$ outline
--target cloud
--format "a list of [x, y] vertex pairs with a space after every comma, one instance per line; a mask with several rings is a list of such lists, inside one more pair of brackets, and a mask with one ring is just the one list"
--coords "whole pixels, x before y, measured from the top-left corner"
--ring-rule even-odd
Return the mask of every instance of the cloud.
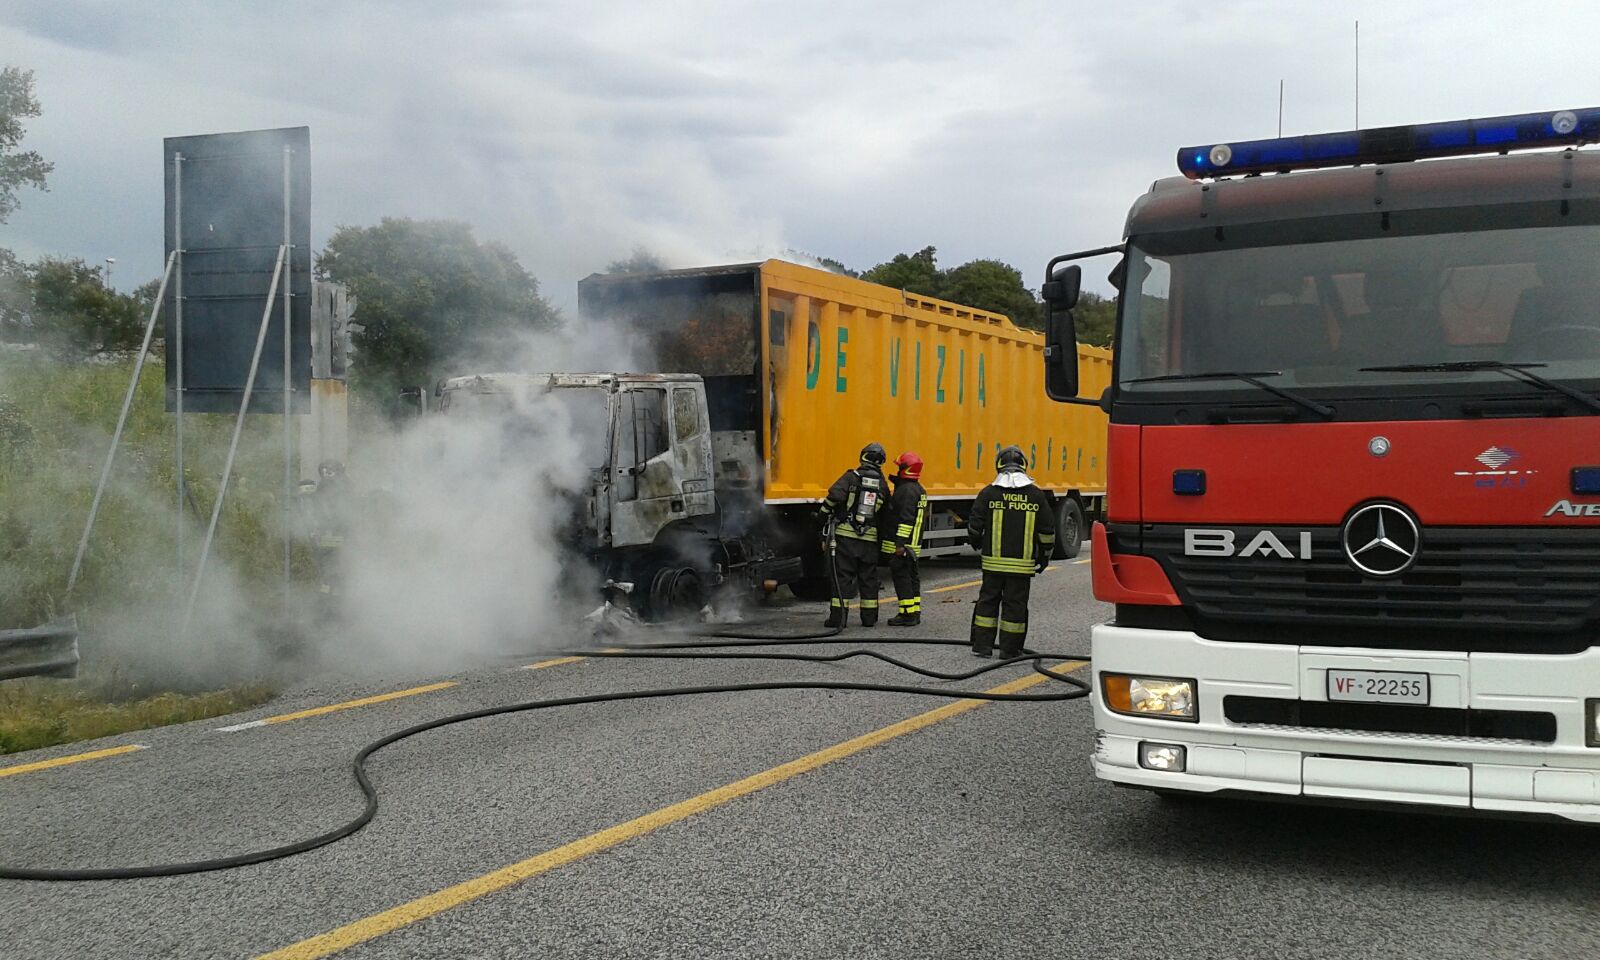
[[1133, 5], [1014, 3], [747, 4], [702, 0], [674, 4], [285, 2], [262, 8], [181, 0], [135, 10], [122, 3], [15, 0], [0, 11], [0, 40], [9, 61], [36, 69], [45, 115], [33, 124], [30, 145], [58, 163], [50, 194], [29, 194], [3, 241], [24, 250], [119, 259], [118, 281], [130, 285], [160, 269], [160, 137], [306, 123], [313, 128], [314, 242], [341, 224], [371, 224], [386, 215], [462, 218], [512, 247], [564, 308], [575, 306], [575, 280], [642, 244], [681, 264], [748, 258], [795, 246], [862, 267], [932, 242], [946, 263], [993, 256], [1017, 265], [1032, 282], [1050, 255], [1116, 240], [1128, 205], [1156, 178], [1171, 175], [1178, 146], [1275, 133], [1279, 79], [1286, 80], [1285, 133], [1348, 128], [1354, 121], [1353, 20], [1362, 19], [1362, 120], [1367, 126], [1585, 105], [1596, 99], [1593, 66], [1578, 37], [1600, 28], [1600, 10], [1526, 2], [1311, 5], [1245, 1], [1203, 10], [1169, 0]]

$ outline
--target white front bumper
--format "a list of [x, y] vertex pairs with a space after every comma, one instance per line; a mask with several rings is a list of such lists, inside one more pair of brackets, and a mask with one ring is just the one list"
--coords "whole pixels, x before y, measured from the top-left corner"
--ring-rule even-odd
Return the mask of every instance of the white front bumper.
[[[1097, 732], [1093, 769], [1101, 779], [1145, 787], [1204, 792], [1227, 790], [1281, 795], [1424, 804], [1491, 811], [1560, 815], [1569, 819], [1600, 822], [1600, 748], [1585, 747], [1585, 698], [1600, 696], [1600, 651], [1554, 656], [1421, 651], [1383, 651], [1208, 641], [1190, 632], [1128, 628], [1104, 624], [1093, 628], [1093, 699]], [[1326, 672], [1329, 668], [1425, 672], [1431, 676], [1431, 707], [1548, 712], [1556, 717], [1555, 743], [1394, 732], [1362, 732], [1279, 725], [1231, 723], [1224, 717], [1224, 697], [1239, 696], [1326, 701]], [[1199, 723], [1115, 715], [1103, 705], [1099, 677], [1103, 672], [1197, 680]], [[1149, 770], [1139, 766], [1138, 745], [1144, 741], [1183, 745], [1188, 751], [1184, 773]]]

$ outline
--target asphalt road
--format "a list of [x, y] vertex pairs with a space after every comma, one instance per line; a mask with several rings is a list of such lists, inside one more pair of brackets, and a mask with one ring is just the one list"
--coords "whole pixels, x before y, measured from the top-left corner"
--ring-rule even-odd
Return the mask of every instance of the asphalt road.
[[[374, 824], [353, 839], [291, 859], [215, 874], [166, 879], [68, 884], [0, 882], [0, 957], [25, 957], [438, 957], [1593, 957], [1600, 954], [1595, 875], [1600, 832], [1590, 828], [1227, 802], [1172, 802], [1106, 785], [1090, 777], [1088, 703], [957, 705], [912, 695], [805, 691], [731, 694], [580, 707], [486, 719], [433, 732], [383, 751], [370, 766], [384, 803]], [[590, 660], [476, 670], [457, 676], [322, 681], [249, 714], [6, 758], [0, 772], [0, 859], [14, 866], [108, 865], [199, 858], [283, 842], [329, 828], [360, 808], [346, 769], [351, 753], [387, 731], [455, 711], [528, 699], [658, 687], [796, 679], [908, 681], [904, 674], [868, 660], [829, 665], [749, 661]], [[1087, 565], [1060, 564], [1035, 584], [1031, 647], [1055, 653], [1086, 651], [1088, 626], [1108, 613], [1090, 597]], [[923, 636], [963, 636], [974, 586], [928, 593]], [[898, 649], [910, 660], [949, 671], [976, 665], [961, 649]], [[395, 692], [398, 698], [229, 731], [217, 729]], [[145, 749], [8, 775], [5, 770], [130, 744]], [[930, 588], [974, 579], [972, 564], [943, 563], [929, 571]], [[1015, 666], [973, 682], [981, 690], [1030, 676]], [[822, 608], [797, 604], [777, 614], [810, 623]], [[865, 644], [897, 635], [882, 627], [858, 634]]]

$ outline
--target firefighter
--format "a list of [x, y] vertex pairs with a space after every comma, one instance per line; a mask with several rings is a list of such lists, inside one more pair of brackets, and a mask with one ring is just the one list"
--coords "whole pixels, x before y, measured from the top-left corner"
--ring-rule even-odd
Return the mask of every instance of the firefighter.
[[832, 556], [834, 589], [829, 616], [824, 625], [831, 628], [844, 628], [848, 618], [848, 601], [860, 594], [860, 620], [863, 627], [875, 627], [878, 617], [880, 526], [887, 502], [883, 467], [887, 454], [881, 444], [874, 442], [861, 449], [859, 466], [844, 473], [830, 489], [821, 510], [824, 521], [833, 523], [833, 545]]
[[893, 532], [890, 536], [886, 527], [881, 549], [887, 560], [898, 599], [898, 613], [887, 622], [891, 626], [915, 626], [921, 623], [921, 590], [918, 560], [921, 536], [928, 510], [928, 498], [919, 480], [924, 464], [918, 453], [907, 451], [896, 460], [897, 474], [892, 480], [893, 489], [886, 518], [886, 524], [893, 524]]
[[971, 648], [974, 655], [988, 658], [998, 642], [1001, 657], [1008, 658], [1021, 655], [1027, 630], [1027, 608], [1032, 577], [1046, 568], [1054, 548], [1056, 526], [1052, 498], [1037, 486], [1027, 473], [1027, 459], [1020, 447], [1013, 445], [1000, 450], [996, 458], [997, 478], [979, 494], [967, 522], [969, 541], [982, 555], [982, 583], [972, 618]]

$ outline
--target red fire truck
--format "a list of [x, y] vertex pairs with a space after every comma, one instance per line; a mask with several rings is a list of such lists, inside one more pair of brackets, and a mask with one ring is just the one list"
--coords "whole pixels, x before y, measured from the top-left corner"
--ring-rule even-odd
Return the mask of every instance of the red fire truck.
[[[1047, 269], [1047, 389], [1057, 401], [1100, 404], [1110, 413], [1107, 518], [1091, 532], [1095, 595], [1116, 607], [1114, 619], [1093, 629], [1095, 773], [1110, 782], [1168, 792], [1266, 794], [1341, 802], [1400, 803], [1600, 821], [1600, 157], [1600, 108], [1184, 148], [1177, 157], [1182, 176], [1159, 181], [1132, 206], [1121, 245], [1054, 258]], [[1112, 385], [1101, 398], [1079, 398], [1072, 317], [1085, 256], [1118, 256], [1112, 279], [1120, 292]]]

